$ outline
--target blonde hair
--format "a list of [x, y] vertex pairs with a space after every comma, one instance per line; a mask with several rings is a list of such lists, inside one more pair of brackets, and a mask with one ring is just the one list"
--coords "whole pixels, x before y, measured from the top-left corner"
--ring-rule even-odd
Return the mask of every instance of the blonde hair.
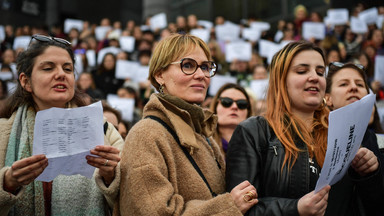
[[212, 60], [212, 58], [208, 47], [206, 43], [198, 37], [187, 34], [173, 34], [163, 39], [157, 44], [155, 48], [149, 64], [149, 76], [148, 78], [153, 86], [159, 91], [160, 84], [156, 80], [156, 75], [162, 71], [167, 69], [170, 63], [180, 60], [179, 58], [186, 55], [194, 49], [194, 48], [199, 47], [203, 50], [208, 60]]
[[329, 111], [323, 107], [319, 107], [319, 109], [315, 111], [312, 128], [307, 128], [302, 120], [300, 119], [292, 113], [291, 104], [291, 100], [288, 95], [287, 88], [287, 76], [290, 66], [290, 64], [295, 56], [302, 51], [309, 50], [317, 51], [322, 56], [325, 66], [325, 58], [322, 50], [311, 43], [303, 41], [292, 42], [287, 45], [281, 50], [275, 54], [270, 65], [270, 73], [269, 86], [267, 96], [267, 110], [265, 116], [269, 124], [284, 147], [286, 153], [282, 167], [283, 168], [287, 162], [290, 169], [292, 167], [298, 156], [298, 152], [303, 151], [296, 146], [295, 141], [299, 138], [306, 144], [310, 155], [315, 155], [317, 161], [320, 166], [323, 164], [327, 145], [327, 137], [328, 119], [327, 119]]

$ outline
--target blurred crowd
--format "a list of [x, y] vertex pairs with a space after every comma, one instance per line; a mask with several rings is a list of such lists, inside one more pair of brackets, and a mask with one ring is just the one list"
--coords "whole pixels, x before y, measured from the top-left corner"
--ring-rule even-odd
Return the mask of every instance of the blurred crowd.
[[[117, 61], [124, 60], [137, 62], [142, 66], [148, 66], [154, 48], [161, 39], [173, 33], [189, 33], [194, 29], [203, 29], [207, 26], [200, 25], [198, 17], [193, 14], [186, 16], [179, 16], [173, 21], [168, 23], [166, 28], [151, 30], [149, 18], [143, 25], [130, 20], [125, 23], [117, 20], [113, 21], [108, 18], [102, 18], [99, 23], [91, 23], [84, 20], [81, 32], [76, 28], [70, 29], [68, 33], [64, 32], [63, 25], [52, 26], [48, 28], [33, 26], [14, 26], [10, 24], [4, 25], [5, 38], [1, 43], [0, 101], [5, 99], [17, 82], [16, 57], [24, 48], [14, 48], [14, 39], [20, 36], [30, 36], [34, 34], [42, 34], [65, 39], [71, 42], [71, 46], [81, 62], [81, 68], [77, 68], [77, 88], [85, 93], [89, 99], [89, 103], [99, 99], [106, 100], [110, 94], [115, 95], [119, 98], [128, 98], [134, 100], [133, 117], [128, 121], [119, 117], [119, 123], [123, 123], [126, 131], [141, 118], [141, 112], [151, 93], [155, 91], [148, 80], [138, 82], [130, 78], [120, 79], [115, 76]], [[351, 25], [347, 24], [327, 26], [325, 38], [321, 40], [313, 38], [309, 40], [321, 47], [326, 55], [326, 62], [352, 62], [362, 64], [365, 69], [371, 89], [377, 96], [378, 101], [384, 99], [384, 84], [375, 79], [375, 59], [377, 55], [384, 55], [384, 25], [370, 24], [366, 33], [358, 34], [351, 31]], [[215, 30], [217, 26], [225, 24], [227, 20], [222, 16], [217, 16], [213, 22], [207, 43], [214, 59], [218, 66], [218, 74], [235, 78], [237, 83], [247, 90], [251, 98], [253, 108], [252, 113], [256, 115], [260, 114], [266, 110], [264, 99], [250, 89], [251, 80], [268, 80], [268, 63], [267, 58], [259, 54], [259, 41], [249, 41], [252, 46], [252, 56], [249, 61], [235, 59], [230, 62], [226, 60], [225, 44], [229, 41], [219, 41]], [[261, 34], [260, 40], [266, 40], [277, 43], [302, 40], [302, 23], [308, 21], [322, 23], [324, 15], [318, 12], [310, 11], [303, 5], [297, 5], [294, 11], [294, 20], [280, 20], [277, 24]], [[119, 39], [124, 36], [134, 37], [134, 49], [129, 52], [121, 48]], [[91, 61], [87, 54], [91, 49], [96, 56], [94, 59], [99, 59], [99, 51], [111, 47], [118, 48], [111, 52], [103, 53], [100, 63]], [[350, 16], [357, 17], [359, 13], [370, 8], [365, 8], [364, 4], [358, 4], [348, 11]], [[103, 39], [98, 40], [95, 34], [95, 29], [99, 26], [105, 26], [110, 28]], [[249, 27], [253, 21], [260, 21], [253, 18], [240, 21], [238, 25], [243, 29]], [[209, 94], [202, 106], [209, 107], [214, 94]], [[384, 15], [384, 6], [379, 6], [377, 9], [379, 17]]]

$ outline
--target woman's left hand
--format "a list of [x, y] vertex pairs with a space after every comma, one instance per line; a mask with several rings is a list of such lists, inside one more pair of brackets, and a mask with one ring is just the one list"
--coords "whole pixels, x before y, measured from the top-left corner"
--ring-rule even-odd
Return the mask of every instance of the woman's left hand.
[[379, 166], [378, 160], [374, 153], [366, 148], [360, 148], [358, 151], [351, 164], [351, 166], [359, 175], [364, 176], [377, 170]]
[[87, 162], [89, 164], [94, 167], [99, 168], [99, 172], [100, 174], [103, 178], [106, 185], [107, 185], [111, 184], [114, 179], [115, 175], [115, 169], [117, 165], [120, 160], [121, 159], [119, 155], [120, 151], [116, 148], [112, 146], [104, 145], [100, 145], [95, 147], [96, 148], [92, 150], [89, 152], [93, 155], [100, 156], [98, 157], [97, 157], [89, 155], [86, 156]]

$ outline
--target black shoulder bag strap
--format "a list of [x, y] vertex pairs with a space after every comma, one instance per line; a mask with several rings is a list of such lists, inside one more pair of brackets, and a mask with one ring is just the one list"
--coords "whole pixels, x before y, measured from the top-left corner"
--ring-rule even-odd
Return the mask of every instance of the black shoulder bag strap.
[[201, 177], [206, 184], [213, 197], [217, 196], [218, 195], [214, 192], [212, 190], [209, 184], [204, 175], [200, 169], [195, 161], [189, 153], [187, 149], [183, 146], [182, 146], [178, 137], [175, 131], [161, 119], [155, 116], [149, 115], [151, 116], [147, 116], [144, 118], [149, 118], [158, 122], [163, 125], [174, 138], [181, 148], [186, 156], [194, 167], [195, 169]]

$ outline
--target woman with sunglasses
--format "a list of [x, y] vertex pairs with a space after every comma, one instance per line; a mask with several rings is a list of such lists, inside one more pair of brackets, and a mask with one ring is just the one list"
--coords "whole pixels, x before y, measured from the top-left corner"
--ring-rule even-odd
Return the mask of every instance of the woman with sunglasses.
[[120, 179], [119, 159], [120, 160], [119, 152], [124, 142], [112, 124], [107, 123], [108, 127], [104, 137], [104, 145], [100, 145], [90, 151], [86, 157], [88, 164], [97, 168], [92, 179], [77, 175], [68, 176], [60, 175], [50, 182], [43, 182], [35, 180], [44, 170], [48, 165], [48, 158], [44, 155], [32, 155], [32, 151], [35, 117], [37, 112], [54, 107], [63, 108], [77, 107], [86, 105], [78, 91], [75, 87], [74, 54], [69, 42], [63, 39], [50, 37], [42, 35], [34, 35], [28, 49], [19, 55], [17, 61], [17, 68], [19, 80], [15, 92], [6, 100], [4, 108], [0, 110], [0, 215], [105, 215], [113, 206], [118, 194]]
[[149, 101], [144, 108], [142, 120], [135, 124], [129, 132], [122, 154], [121, 168], [122, 178], [118, 208], [113, 209], [116, 215], [226, 215], [241, 215], [258, 202], [255, 188], [246, 181], [242, 182], [229, 193], [225, 193], [225, 164], [219, 147], [211, 137], [216, 126], [217, 118], [212, 112], [202, 109], [199, 105], [204, 101], [211, 78], [216, 72], [216, 64], [211, 61], [211, 56], [208, 46], [200, 38], [186, 34], [175, 34], [162, 39], [157, 45], [150, 60], [149, 79], [152, 85], [161, 93], [152, 94]]
[[327, 205], [328, 194], [330, 189], [328, 185], [315, 194], [314, 190], [325, 155], [327, 140], [327, 120], [328, 113], [323, 100], [326, 86], [324, 74], [325, 70], [325, 60], [322, 50], [311, 43], [301, 41], [289, 43], [281, 50], [275, 54], [270, 65], [270, 75], [268, 91], [266, 100], [268, 108], [264, 116], [251, 117], [239, 124], [232, 136], [227, 153], [227, 189], [230, 190], [240, 182], [247, 180], [257, 188], [259, 203], [251, 208], [246, 215], [323, 215]]
[[249, 96], [248, 95], [244, 88], [239, 85], [231, 83], [223, 85], [218, 91], [214, 97], [211, 103], [210, 110], [218, 116], [218, 122], [216, 130], [213, 136], [216, 142], [221, 148], [223, 155], [227, 152], [228, 147], [228, 143], [237, 125], [252, 115], [252, 109]]
[[[384, 200], [383, 177], [383, 164], [384, 160], [379, 150], [375, 134], [372, 130], [367, 130], [364, 136], [361, 146], [356, 155], [347, 174], [338, 182], [333, 186], [330, 192], [326, 214], [333, 215], [382, 215], [384, 211], [383, 206]], [[327, 106], [332, 110], [338, 109], [359, 100], [368, 94], [369, 90], [363, 66], [358, 64], [348, 63], [344, 64], [339, 62], [334, 62], [330, 64], [326, 80], [326, 92], [325, 97], [327, 102]]]

